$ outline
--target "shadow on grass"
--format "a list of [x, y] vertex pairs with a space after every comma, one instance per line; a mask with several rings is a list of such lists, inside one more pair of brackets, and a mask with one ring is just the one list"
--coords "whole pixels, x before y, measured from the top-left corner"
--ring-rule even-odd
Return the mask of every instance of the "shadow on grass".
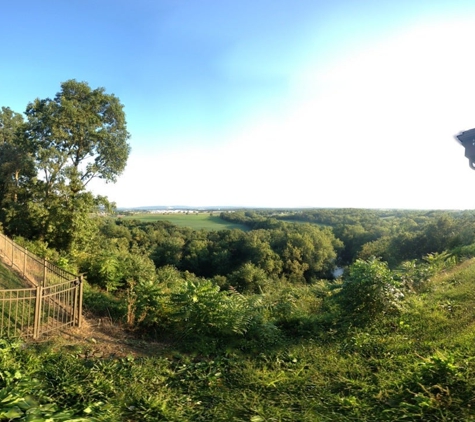
[[27, 288], [32, 287], [22, 277], [17, 274], [10, 268], [6, 266], [7, 265], [0, 260], [0, 289], [16, 289]]

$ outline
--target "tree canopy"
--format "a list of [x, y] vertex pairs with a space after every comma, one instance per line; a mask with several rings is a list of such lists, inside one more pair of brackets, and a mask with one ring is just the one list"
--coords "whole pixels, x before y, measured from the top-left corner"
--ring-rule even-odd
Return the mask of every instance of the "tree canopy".
[[127, 131], [124, 111], [119, 99], [112, 94], [106, 94], [104, 88], [91, 89], [87, 83], [70, 80], [61, 84], [61, 91], [57, 93], [54, 99], [37, 99], [28, 105], [26, 110], [27, 122], [25, 129], [27, 147], [34, 153], [36, 165], [48, 186], [66, 182], [74, 193], [84, 189], [88, 182], [95, 177], [115, 182], [125, 168], [130, 149], [127, 141], [130, 135]]
[[84, 238], [84, 232], [90, 224], [87, 217], [104, 198], [95, 198], [86, 189], [89, 182], [96, 177], [114, 183], [125, 168], [130, 151], [129, 138], [123, 106], [115, 95], [106, 93], [104, 88], [91, 89], [87, 83], [69, 80], [61, 84], [61, 89], [54, 98], [36, 99], [27, 105], [25, 113], [26, 119], [7, 108], [2, 108], [0, 119], [0, 174], [1, 181], [0, 202], [2, 210], [2, 222], [8, 234], [17, 235], [44, 240], [57, 249], [71, 250], [74, 243]]

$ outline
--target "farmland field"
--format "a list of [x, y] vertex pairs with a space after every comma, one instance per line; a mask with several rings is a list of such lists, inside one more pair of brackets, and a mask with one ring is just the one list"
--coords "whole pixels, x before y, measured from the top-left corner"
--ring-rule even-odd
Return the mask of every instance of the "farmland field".
[[189, 214], [162, 214], [142, 213], [138, 213], [133, 215], [128, 215], [120, 218], [131, 220], [137, 220], [146, 222], [167, 221], [178, 226], [185, 226], [197, 230], [203, 229], [211, 231], [213, 230], [240, 229], [244, 231], [249, 229], [245, 226], [240, 224], [236, 224], [224, 221], [218, 215], [210, 215], [209, 213]]

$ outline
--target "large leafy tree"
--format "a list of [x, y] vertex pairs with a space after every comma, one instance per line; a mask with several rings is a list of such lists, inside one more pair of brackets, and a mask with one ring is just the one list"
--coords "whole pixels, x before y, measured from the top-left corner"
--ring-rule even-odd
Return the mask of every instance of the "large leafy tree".
[[92, 178], [100, 178], [113, 183], [125, 168], [130, 150], [127, 140], [129, 139], [123, 107], [118, 98], [112, 94], [106, 94], [104, 88], [91, 89], [87, 83], [70, 80], [61, 84], [61, 91], [57, 93], [54, 99], [37, 99], [28, 105], [25, 113], [27, 117], [26, 140], [28, 147], [34, 151], [36, 165], [42, 176], [48, 191], [60, 184], [67, 184], [72, 193], [81, 192]]
[[89, 182], [96, 177], [114, 183], [125, 168], [130, 151], [129, 138], [123, 106], [114, 94], [107, 94], [103, 88], [91, 89], [87, 83], [69, 80], [61, 84], [61, 89], [54, 98], [37, 99], [28, 104], [25, 112], [26, 121], [21, 123], [22, 130], [12, 137], [8, 131], [8, 137], [27, 156], [34, 167], [34, 171], [24, 183], [27, 192], [19, 209], [11, 215], [6, 229], [18, 226], [18, 219], [26, 223], [23, 231], [12, 233], [36, 237], [46, 241], [52, 246], [64, 250], [71, 251], [83, 245], [83, 240], [94, 229], [89, 215], [104, 198], [94, 198], [92, 194], [86, 190]]
[[21, 135], [21, 132], [24, 126], [24, 121], [22, 115], [13, 111], [7, 107], [2, 107], [0, 111], [0, 189], [2, 198], [8, 195], [17, 199], [17, 190], [20, 184], [20, 178], [24, 169], [31, 176], [33, 168], [28, 156], [20, 147], [18, 140]]
[[12, 144], [17, 137], [18, 131], [23, 123], [23, 119], [22, 115], [13, 111], [8, 107], [1, 107], [0, 112], [0, 142], [3, 144]]
[[0, 108], [0, 215], [0, 219], [4, 224], [9, 222], [12, 216], [17, 215], [15, 222], [9, 225], [13, 233], [17, 232], [19, 228], [23, 227], [22, 232], [27, 231], [24, 222], [24, 218], [19, 217], [23, 208], [23, 200], [25, 196], [25, 182], [30, 179], [35, 175], [35, 171], [32, 158], [25, 149], [21, 145], [22, 134], [24, 127], [24, 120], [22, 115], [13, 111], [7, 107]]

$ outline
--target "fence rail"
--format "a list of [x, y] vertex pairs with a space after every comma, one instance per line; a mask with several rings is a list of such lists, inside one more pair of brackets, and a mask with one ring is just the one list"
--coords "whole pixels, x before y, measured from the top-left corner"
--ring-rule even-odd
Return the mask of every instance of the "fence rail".
[[0, 289], [0, 336], [5, 337], [32, 336], [35, 340], [42, 335], [67, 326], [82, 326], [82, 312], [83, 278], [60, 268], [47, 260], [39, 258], [4, 235], [0, 233], [0, 256], [5, 263], [17, 271], [30, 287], [26, 287], [22, 289]]

